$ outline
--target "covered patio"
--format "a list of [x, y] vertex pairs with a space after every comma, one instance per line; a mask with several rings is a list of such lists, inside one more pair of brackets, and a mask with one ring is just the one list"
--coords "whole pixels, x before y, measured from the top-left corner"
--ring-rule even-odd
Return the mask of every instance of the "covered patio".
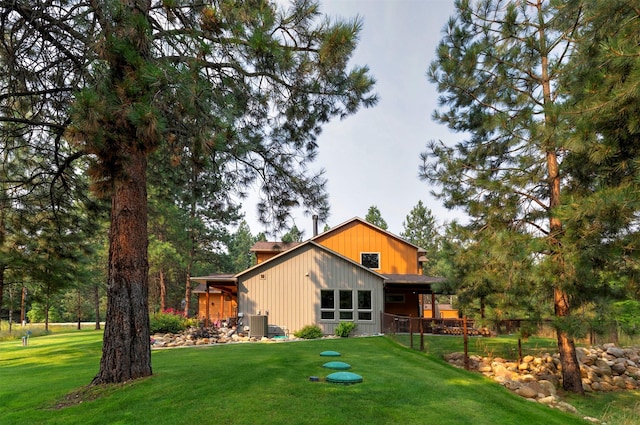
[[199, 317], [207, 327], [219, 320], [235, 320], [237, 316], [237, 279], [231, 274], [214, 274], [209, 276], [193, 277], [190, 280], [199, 283], [198, 287], [194, 288], [193, 293], [199, 293]]

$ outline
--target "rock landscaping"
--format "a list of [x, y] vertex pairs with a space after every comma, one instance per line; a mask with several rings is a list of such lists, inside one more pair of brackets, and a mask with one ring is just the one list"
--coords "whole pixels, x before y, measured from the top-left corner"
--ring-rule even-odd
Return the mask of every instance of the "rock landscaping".
[[[567, 403], [561, 401], [557, 394], [557, 389], [561, 387], [561, 367], [559, 354], [547, 354], [538, 357], [526, 356], [519, 362], [497, 358], [474, 356], [469, 357], [470, 369], [481, 373], [521, 396], [565, 411], [576, 412], [575, 408]], [[589, 348], [577, 347], [576, 350], [581, 369], [584, 392], [627, 390], [640, 389], [640, 347], [628, 348], [620, 348], [611, 343]], [[444, 356], [446, 361], [457, 367], [464, 368], [464, 353], [453, 353]]]
[[224, 327], [219, 328], [213, 327], [191, 327], [180, 333], [154, 334], [151, 338], [151, 349], [195, 346], [232, 343], [247, 342], [275, 342], [284, 340], [289, 341], [298, 339], [292, 336], [268, 338], [264, 337], [259, 338], [255, 337], [249, 337], [247, 333], [240, 332], [234, 327], [230, 328]]

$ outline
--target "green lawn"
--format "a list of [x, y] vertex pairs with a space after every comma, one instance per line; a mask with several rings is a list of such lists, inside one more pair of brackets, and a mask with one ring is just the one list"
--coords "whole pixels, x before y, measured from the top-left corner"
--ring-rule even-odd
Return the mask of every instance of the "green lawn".
[[[450, 367], [440, 360], [442, 353], [462, 351], [462, 337], [425, 335], [425, 354], [400, 346], [409, 343], [409, 336], [340, 339], [270, 344], [246, 344], [158, 351], [153, 353], [154, 377], [115, 387], [86, 389], [86, 385], [97, 371], [101, 347], [101, 332], [63, 329], [51, 335], [31, 338], [29, 347], [22, 347], [20, 338], [0, 342], [0, 424], [113, 424], [179, 424], [186, 423], [247, 424], [378, 424], [438, 424], [583, 423], [579, 419], [518, 398], [483, 377]], [[581, 415], [599, 418], [609, 425], [640, 425], [640, 390], [580, 395], [563, 394], [564, 398], [579, 409]], [[328, 349], [341, 351], [344, 355], [338, 359], [350, 363], [354, 371], [364, 377], [364, 382], [350, 386], [308, 382], [309, 375], [324, 377], [332, 371], [322, 368], [322, 364], [333, 359], [318, 356], [320, 352]], [[517, 337], [471, 338], [469, 345], [470, 353], [511, 358], [517, 354]], [[554, 339], [530, 338], [523, 346], [523, 355], [554, 351]], [[419, 348], [419, 337], [415, 336], [414, 347]]]
[[[0, 423], [5, 424], [189, 424], [197, 423], [240, 424], [555, 424], [583, 423], [579, 418], [519, 398], [481, 376], [457, 369], [422, 353], [405, 348], [384, 337], [357, 338], [265, 344], [243, 344], [158, 351], [153, 352], [153, 376], [117, 387], [83, 390], [97, 371], [101, 346], [101, 333], [94, 331], [78, 332], [32, 338], [28, 347], [22, 347], [20, 341], [0, 341]], [[309, 376], [325, 377], [330, 371], [321, 366], [332, 358], [318, 356], [324, 350], [335, 350], [344, 353], [340, 360], [352, 364], [352, 371], [361, 375], [365, 382], [348, 386], [323, 382], [309, 382]], [[70, 404], [58, 409], [57, 404]]]

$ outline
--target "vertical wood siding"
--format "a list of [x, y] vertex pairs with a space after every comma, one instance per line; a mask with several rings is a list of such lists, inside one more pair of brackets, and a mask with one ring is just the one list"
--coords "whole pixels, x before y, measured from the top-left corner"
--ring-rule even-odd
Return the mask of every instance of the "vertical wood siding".
[[[271, 329], [278, 328], [291, 334], [305, 326], [315, 324], [321, 327], [325, 334], [332, 334], [339, 321], [336, 313], [336, 319], [331, 321], [320, 319], [320, 290], [328, 289], [372, 290], [372, 321], [358, 321], [356, 315], [353, 316], [357, 325], [356, 334], [375, 334], [380, 332], [380, 314], [384, 306], [382, 278], [350, 263], [336, 255], [331, 254], [312, 244], [308, 244], [269, 263], [269, 267], [258, 267], [240, 277], [238, 285], [239, 310], [246, 316], [260, 313], [264, 315], [268, 312], [268, 323]], [[243, 323], [248, 324], [248, 318]], [[357, 299], [353, 302], [357, 305]]]
[[[218, 320], [224, 320], [236, 316], [236, 310], [237, 302], [234, 300], [226, 300], [224, 294], [218, 293], [209, 293], [209, 300], [211, 304], [209, 310], [209, 321], [212, 323]], [[198, 316], [199, 320], [204, 320], [206, 315], [206, 293], [200, 293], [198, 299]]]
[[380, 269], [375, 270], [382, 274], [388, 273], [399, 274], [421, 274], [418, 264], [418, 253], [417, 248], [399, 239], [394, 238], [388, 234], [356, 221], [345, 225], [341, 228], [331, 232], [325, 236], [321, 235], [314, 241], [359, 263], [361, 262], [360, 253], [365, 252], [380, 253]]

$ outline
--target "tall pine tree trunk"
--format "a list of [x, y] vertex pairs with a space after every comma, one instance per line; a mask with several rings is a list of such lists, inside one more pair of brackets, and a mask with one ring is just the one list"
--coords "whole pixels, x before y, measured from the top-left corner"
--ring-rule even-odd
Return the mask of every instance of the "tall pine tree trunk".
[[[545, 110], [544, 123], [549, 135], [543, 142], [545, 153], [548, 179], [549, 199], [549, 237], [552, 259], [556, 267], [557, 274], [553, 289], [555, 316], [561, 319], [568, 316], [570, 312], [570, 306], [567, 293], [561, 288], [567, 278], [561, 244], [563, 229], [561, 220], [554, 216], [554, 209], [561, 205], [561, 179], [559, 168], [557, 151], [556, 134], [557, 117], [551, 110]], [[563, 383], [564, 390], [582, 394], [584, 392], [579, 364], [577, 358], [573, 339], [561, 325], [556, 331], [562, 369]], [[552, 90], [549, 70], [550, 66], [548, 54], [544, 53], [541, 57], [541, 82], [545, 107], [554, 103], [551, 96]], [[539, 30], [541, 51], [547, 53], [545, 27], [541, 25]], [[542, 1], [538, 0], [537, 6], [538, 10], [542, 11]]]
[[108, 86], [113, 88], [117, 98], [111, 98], [112, 117], [102, 117], [110, 127], [108, 143], [113, 145], [107, 150], [99, 150], [104, 168], [103, 172], [111, 178], [111, 207], [107, 288], [108, 299], [100, 369], [91, 384], [119, 383], [151, 375], [150, 324], [148, 306], [148, 279], [147, 180], [147, 158], [159, 140], [156, 121], [152, 112], [146, 112], [144, 120], [132, 120], [140, 111], [149, 108], [149, 99], [145, 99], [144, 94], [149, 92], [149, 79], [144, 77], [144, 66], [151, 62], [148, 26], [150, 0], [120, 0], [120, 19], [105, 23], [111, 32], [107, 38], [112, 40], [103, 54], [110, 65], [110, 80]]
[[147, 161], [145, 153], [132, 148], [128, 156], [128, 178], [116, 179], [114, 183], [115, 189], [112, 199], [108, 280], [107, 291], [108, 299], [102, 356], [99, 371], [92, 384], [117, 383], [152, 375], [151, 362], [150, 335], [148, 305], [148, 257], [146, 169]]
[[[558, 327], [556, 331], [558, 346], [562, 368], [563, 388], [564, 390], [582, 394], [584, 391], [580, 369], [576, 354], [574, 340], [562, 327]], [[555, 288], [554, 293], [555, 315], [560, 318], [568, 316], [569, 312], [569, 305], [567, 301], [567, 294], [559, 288]]]
[[[549, 236], [552, 253], [552, 260], [555, 264], [557, 273], [553, 291], [555, 316], [561, 319], [570, 315], [570, 306], [567, 293], [561, 289], [563, 282], [567, 278], [560, 243], [560, 239], [563, 231], [561, 221], [552, 215], [549, 220], [550, 232]], [[556, 330], [558, 347], [562, 368], [563, 386], [564, 390], [582, 394], [584, 392], [579, 364], [577, 358], [574, 341], [563, 326], [558, 326]], [[549, 178], [550, 207], [551, 211], [560, 204], [560, 177], [556, 151], [547, 151], [547, 167]]]
[[166, 300], [167, 294], [166, 281], [164, 271], [161, 267], [160, 269], [159, 274], [159, 279], [160, 301], [160, 311], [163, 312], [166, 310]]

